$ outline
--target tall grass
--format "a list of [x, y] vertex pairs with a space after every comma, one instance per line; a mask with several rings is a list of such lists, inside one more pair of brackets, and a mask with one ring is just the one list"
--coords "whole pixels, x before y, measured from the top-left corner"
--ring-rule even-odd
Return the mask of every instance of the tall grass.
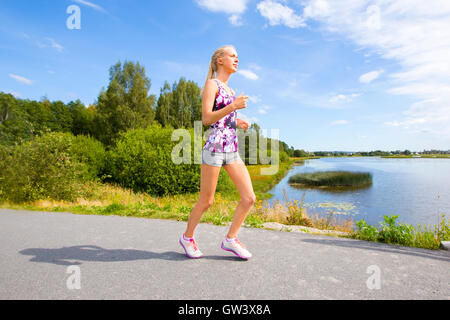
[[290, 183], [295, 183], [304, 184], [310, 186], [317, 186], [340, 187], [351, 187], [366, 186], [372, 184], [372, 175], [369, 173], [358, 172], [336, 171], [322, 171], [324, 172], [305, 173], [301, 173], [291, 176], [288, 181]]

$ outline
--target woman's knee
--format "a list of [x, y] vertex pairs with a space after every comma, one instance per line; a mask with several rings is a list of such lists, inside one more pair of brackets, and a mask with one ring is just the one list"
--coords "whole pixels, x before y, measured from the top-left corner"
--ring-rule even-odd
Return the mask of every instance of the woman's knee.
[[202, 208], [207, 209], [212, 206], [214, 202], [214, 198], [209, 198], [205, 199], [200, 199], [198, 202], [198, 206], [199, 204]]
[[243, 196], [241, 196], [241, 202], [245, 203], [248, 207], [253, 206], [256, 201], [256, 197], [254, 193], [251, 194]]

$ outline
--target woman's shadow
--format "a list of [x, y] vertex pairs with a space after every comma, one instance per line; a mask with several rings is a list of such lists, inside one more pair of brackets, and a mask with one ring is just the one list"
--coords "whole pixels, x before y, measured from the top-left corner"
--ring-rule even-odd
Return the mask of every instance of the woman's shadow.
[[[159, 253], [155, 252], [132, 249], [105, 249], [101, 247], [92, 245], [82, 245], [78, 246], [64, 247], [55, 249], [33, 248], [25, 249], [19, 252], [24, 255], [34, 256], [28, 261], [50, 263], [60, 265], [80, 265], [82, 260], [83, 261], [111, 262], [156, 259], [161, 259], [171, 261], [177, 261], [190, 260], [185, 254], [173, 251]], [[228, 256], [206, 256], [202, 259], [223, 260], [240, 260], [236, 257]]]

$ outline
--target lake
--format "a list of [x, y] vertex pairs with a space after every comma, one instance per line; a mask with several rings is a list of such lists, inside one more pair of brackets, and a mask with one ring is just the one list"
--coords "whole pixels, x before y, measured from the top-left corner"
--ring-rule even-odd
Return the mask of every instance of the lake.
[[[306, 191], [304, 203], [308, 213], [316, 213], [322, 216], [328, 215], [332, 210], [337, 217], [345, 217], [350, 215], [354, 221], [365, 219], [369, 224], [376, 225], [383, 220], [383, 215], [399, 215], [397, 222], [415, 225], [419, 223], [434, 226], [443, 212], [450, 218], [450, 159], [395, 159], [375, 157], [343, 157], [339, 158], [326, 158], [305, 160], [304, 165], [294, 166], [282, 180], [273, 188], [267, 192], [275, 196], [268, 200], [271, 205], [274, 200], [286, 201], [283, 192], [284, 187], [289, 201], [302, 199], [302, 194]], [[351, 191], [337, 192], [331, 192], [317, 189], [292, 187], [287, 182], [290, 176], [300, 173], [306, 173], [330, 170], [342, 170], [356, 172], [371, 172], [373, 183], [370, 187]]]

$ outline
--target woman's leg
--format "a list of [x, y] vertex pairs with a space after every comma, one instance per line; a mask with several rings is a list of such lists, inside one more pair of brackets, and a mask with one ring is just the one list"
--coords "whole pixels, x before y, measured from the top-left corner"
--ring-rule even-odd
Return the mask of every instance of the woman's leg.
[[241, 159], [232, 163], [223, 166], [226, 171], [237, 188], [240, 194], [241, 200], [238, 205], [235, 211], [232, 223], [228, 232], [227, 237], [231, 239], [236, 237], [239, 230], [246, 217], [256, 200], [256, 197], [254, 193], [250, 176], [244, 162], [243, 163]]
[[194, 234], [194, 231], [200, 220], [204, 212], [212, 205], [214, 200], [214, 196], [221, 167], [211, 166], [206, 164], [202, 164], [201, 170], [200, 193], [199, 199], [198, 201], [192, 210], [190, 215], [185, 233], [185, 237], [192, 238]]

